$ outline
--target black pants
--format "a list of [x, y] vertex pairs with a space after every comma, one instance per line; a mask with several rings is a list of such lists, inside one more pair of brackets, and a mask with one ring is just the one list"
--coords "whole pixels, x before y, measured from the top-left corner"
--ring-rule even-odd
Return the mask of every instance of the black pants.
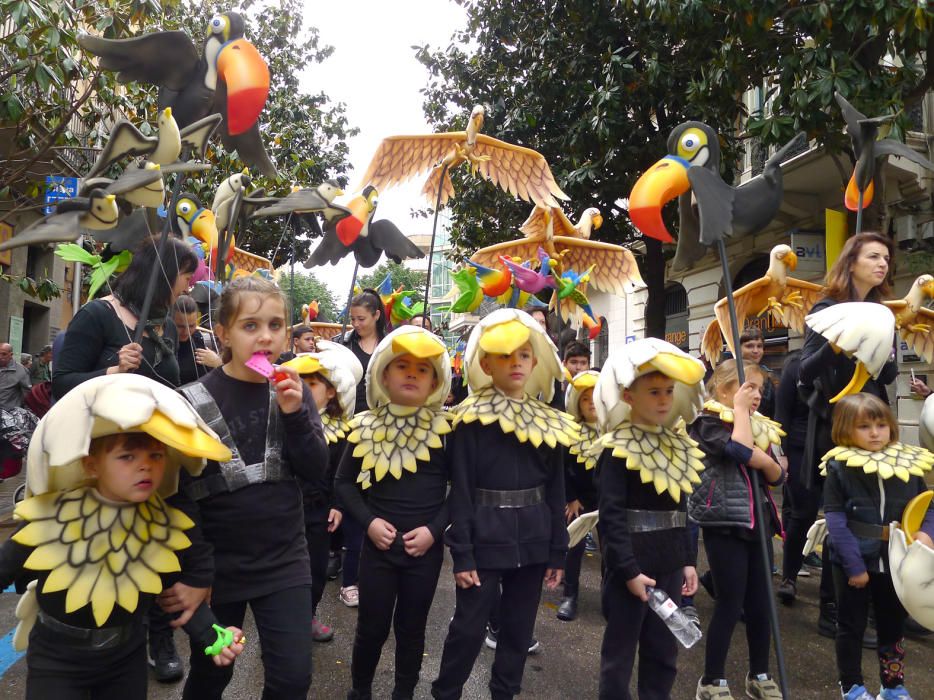
[[758, 539], [749, 540], [708, 528], [704, 530], [704, 543], [717, 594], [713, 616], [708, 627], [705, 654], [705, 678], [709, 680], [725, 678], [725, 666], [733, 632], [742, 612], [745, 616], [746, 633], [749, 658], [749, 673], [754, 675], [768, 672], [770, 641], [770, 631], [768, 614], [769, 604], [767, 589], [767, 578], [771, 574], [765, 569]]
[[[621, 576], [612, 576], [602, 585], [602, 607], [607, 623], [602, 641], [599, 692], [600, 700], [632, 700], [629, 688], [637, 650], [639, 658], [637, 693], [639, 700], [669, 700], [677, 671], [678, 642], [662, 620], [644, 603], [630, 592]], [[683, 568], [676, 571], [659, 575], [649, 574], [656, 580], [657, 588], [666, 591], [676, 605], [680, 603], [683, 580]]]
[[461, 697], [463, 686], [469, 677], [484, 640], [486, 624], [497, 601], [501, 601], [497, 645], [489, 686], [492, 700], [509, 699], [520, 692], [522, 677], [535, 622], [546, 565], [537, 564], [509, 570], [478, 570], [481, 585], [465, 589], [457, 588], [455, 613], [450, 625], [444, 646], [439, 675], [432, 685], [432, 696], [439, 700], [454, 700]]
[[395, 636], [395, 683], [392, 698], [411, 698], [418, 682], [423, 656], [427, 619], [436, 589], [443, 559], [443, 544], [439, 541], [421, 557], [410, 557], [398, 541], [387, 551], [380, 551], [367, 537], [362, 548], [359, 571], [359, 601], [358, 620], [354, 641], [351, 671], [353, 688], [364, 696], [371, 691], [371, 687], [382, 649], [392, 625]]
[[[247, 601], [211, 604], [220, 626], [233, 626], [242, 628], [247, 605], [251, 608], [258, 632], [265, 677], [262, 700], [305, 700], [308, 694], [312, 673], [311, 657], [312, 651], [311, 622], [311, 595], [308, 586], [298, 586]], [[215, 666], [211, 658], [204, 655], [203, 650], [192, 649], [189, 674], [183, 693], [183, 700], [219, 700], [232, 677], [235, 664], [223, 668]]]
[[567, 597], [577, 597], [579, 590], [579, 581], [586, 544], [585, 539], [582, 539], [579, 543], [572, 548], [570, 548], [566, 557], [564, 579], [564, 595]]
[[[846, 691], [853, 685], [864, 685], [861, 671], [862, 641], [866, 626], [870, 599], [874, 607], [878, 640], [878, 649], [880, 657], [900, 644], [904, 633], [904, 624], [907, 614], [897, 596], [890, 575], [886, 573], [869, 573], [869, 584], [860, 590], [848, 585], [848, 577], [841, 566], [834, 564], [832, 570], [837, 606], [836, 658], [841, 685]], [[899, 683], [886, 680], [880, 672], [880, 678], [884, 687], [893, 687]]]
[[145, 636], [141, 625], [138, 637], [130, 641], [125, 647], [99, 652], [71, 649], [61, 643], [56, 634], [37, 622], [31, 634], [27, 656], [26, 700], [146, 700], [148, 679]]
[[347, 513], [345, 513], [341, 526], [343, 537], [344, 555], [342, 571], [342, 587], [354, 586], [358, 585], [360, 556], [362, 544], [366, 536], [363, 526]]
[[330, 534], [327, 530], [328, 524], [329, 506], [315, 508], [305, 505], [305, 531], [310, 563], [312, 583], [311, 589], [312, 599], [312, 613], [313, 617], [322, 597], [327, 580], [327, 568], [330, 550]]

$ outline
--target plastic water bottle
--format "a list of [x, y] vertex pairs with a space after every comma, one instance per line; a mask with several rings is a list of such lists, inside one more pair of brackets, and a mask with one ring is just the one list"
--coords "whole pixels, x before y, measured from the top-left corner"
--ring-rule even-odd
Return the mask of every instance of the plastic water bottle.
[[700, 640], [702, 636], [701, 631], [670, 598], [666, 592], [657, 588], [646, 586], [649, 607], [661, 618], [678, 641], [686, 648], [690, 648]]

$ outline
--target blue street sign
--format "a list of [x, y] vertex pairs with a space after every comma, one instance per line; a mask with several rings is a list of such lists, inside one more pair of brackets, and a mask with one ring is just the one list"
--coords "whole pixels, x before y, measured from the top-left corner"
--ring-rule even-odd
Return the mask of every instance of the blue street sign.
[[46, 189], [44, 214], [48, 215], [54, 212], [55, 204], [62, 200], [73, 198], [78, 196], [78, 178], [74, 177], [58, 176], [50, 176], [46, 176]]

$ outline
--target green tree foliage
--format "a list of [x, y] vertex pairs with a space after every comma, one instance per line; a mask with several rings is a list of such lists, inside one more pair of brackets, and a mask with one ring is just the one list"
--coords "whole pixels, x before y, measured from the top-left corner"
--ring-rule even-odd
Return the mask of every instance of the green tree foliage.
[[403, 290], [412, 291], [418, 291], [417, 295], [412, 297], [413, 302], [423, 300], [423, 294], [426, 281], [426, 272], [416, 271], [392, 261], [385, 261], [375, 268], [368, 274], [358, 276], [356, 285], [362, 288], [370, 288], [377, 289], [387, 275], [391, 275], [392, 285], [394, 290], [402, 286]]
[[[760, 136], [766, 144], [783, 142], [802, 129], [834, 150], [843, 147], [842, 123], [832, 95], [838, 89], [869, 114], [896, 112], [903, 127], [908, 121], [901, 109], [918, 101], [934, 80], [934, 75], [922, 55], [932, 56], [932, 13], [914, 0], [824, 2], [761, 0], [656, 0], [652, 2], [597, 0], [562, 0], [544, 3], [464, 0], [469, 24], [445, 49], [418, 48], [417, 57], [430, 71], [423, 109], [438, 132], [463, 128], [473, 103], [488, 106], [484, 133], [543, 152], [571, 202], [565, 207], [573, 217], [590, 205], [601, 208], [605, 224], [593, 237], [620, 244], [637, 236], [616, 201], [626, 197], [640, 174], [666, 152], [666, 137], [675, 126], [686, 119], [704, 120], [721, 131], [724, 177], [730, 180], [745, 137]], [[459, 168], [453, 175], [457, 195], [452, 201], [452, 242], [464, 251], [512, 238], [530, 209]], [[649, 286], [647, 330], [650, 335], [663, 335], [664, 256], [659, 243], [648, 239], [643, 274]], [[747, 116], [740, 96], [758, 86], [774, 101], [774, 112]]]
[[291, 276], [287, 270], [283, 270], [279, 283], [289, 298], [292, 315], [292, 322], [297, 323], [302, 320], [301, 313], [301, 307], [315, 300], [319, 302], [319, 315], [318, 320], [335, 322], [340, 312], [340, 308], [333, 294], [328, 287], [318, 280], [313, 274], [296, 272], [294, 276], [294, 290]]

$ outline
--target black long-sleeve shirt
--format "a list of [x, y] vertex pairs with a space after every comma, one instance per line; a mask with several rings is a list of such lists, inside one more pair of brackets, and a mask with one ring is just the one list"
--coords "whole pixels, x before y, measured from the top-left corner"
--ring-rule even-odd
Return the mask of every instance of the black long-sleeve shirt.
[[585, 512], [593, 510], [597, 507], [598, 496], [595, 481], [595, 469], [586, 469], [585, 464], [578, 461], [578, 455], [571, 454], [567, 448], [562, 448], [565, 466], [565, 496], [568, 503], [577, 500], [581, 502]]
[[808, 410], [807, 405], [801, 398], [798, 389], [798, 383], [801, 353], [797, 352], [790, 356], [783, 367], [781, 380], [776, 391], [775, 410], [774, 419], [781, 424], [786, 435], [782, 440], [782, 447], [787, 452], [789, 448], [803, 448], [806, 439]]
[[[192, 477], [185, 472], [181, 474], [179, 494], [170, 502], [186, 512], [201, 527], [206, 543], [193, 542], [193, 547], [214, 546], [214, 574], [212, 600], [219, 603], [250, 599], [288, 588], [310, 584], [310, 572], [304, 532], [304, 513], [301, 491], [295, 479], [265, 482], [244, 487], [232, 492], [217, 494], [195, 502], [184, 495], [185, 487], [193, 481], [219, 473], [218, 463], [209, 461], [200, 477]], [[199, 379], [216, 401], [245, 464], [261, 463], [264, 458], [270, 399], [269, 384], [242, 381], [228, 376], [222, 368]], [[308, 389], [303, 384], [303, 406], [298, 412], [281, 415], [283, 458], [293, 475], [314, 483], [320, 483], [325, 472], [328, 454], [320, 419]]]
[[686, 512], [686, 494], [678, 504], [666, 491], [659, 495], [651, 484], [642, 484], [639, 472], [628, 469], [626, 459], [612, 456], [612, 450], [606, 449], [601, 455], [596, 468], [599, 473], [599, 508], [600, 514], [599, 529], [608, 577], [617, 574], [627, 581], [643, 573], [650, 576], [676, 571], [683, 566], [695, 566], [695, 555], [687, 528], [683, 527], [644, 532], [630, 531], [628, 509]]
[[[549, 567], [560, 569], [564, 566], [568, 540], [564, 511], [566, 504], [564, 487], [562, 450], [542, 444], [537, 449], [529, 442], [519, 442], [515, 435], [503, 433], [497, 423], [486, 426], [474, 422], [459, 425], [448, 438], [452, 484], [449, 502], [451, 523], [444, 537], [453, 557], [455, 573], [480, 569], [512, 569], [526, 565], [547, 563]], [[545, 486], [545, 500], [539, 504], [518, 508], [499, 508], [475, 504], [475, 489], [523, 490]]]
[[415, 474], [404, 470], [401, 478], [397, 479], [388, 473], [378, 482], [373, 474], [365, 499], [356, 480], [361, 470], [362, 458], [353, 456], [354, 444], [348, 444], [338, 467], [335, 486], [341, 504], [366, 530], [374, 518], [382, 518], [394, 526], [400, 535], [422, 526], [427, 526], [436, 542], [441, 542], [441, 537], [448, 522], [448, 509], [446, 499], [447, 486], [449, 479], [446, 456], [443, 448], [430, 448], [430, 461], [418, 460]]
[[[119, 364], [118, 354], [121, 347], [131, 342], [135, 331], [124, 324], [109, 303], [103, 300], [93, 300], [80, 309], [68, 325], [62, 349], [57, 355], [53, 367], [52, 387], [54, 396], [57, 400], [79, 384], [89, 379], [106, 374], [108, 368]], [[180, 385], [179, 368], [175, 350], [177, 342], [177, 334], [174, 323], [165, 323], [163, 340], [171, 347], [170, 353], [161, 350], [153, 339], [144, 335], [141, 341], [143, 360], [135, 373], [148, 377], [173, 388]]]

